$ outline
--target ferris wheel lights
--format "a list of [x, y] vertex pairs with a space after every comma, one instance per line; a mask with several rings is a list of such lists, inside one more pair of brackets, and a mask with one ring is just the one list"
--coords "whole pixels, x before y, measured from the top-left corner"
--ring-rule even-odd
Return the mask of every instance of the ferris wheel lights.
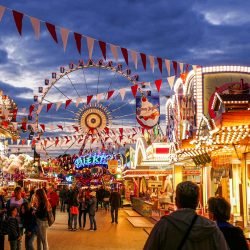
[[45, 85], [49, 85], [49, 79], [45, 79]]
[[38, 90], [39, 93], [43, 93], [43, 87], [39, 87]]
[[112, 67], [113, 65], [113, 61], [108, 61], [107, 65], [108, 67]]
[[98, 65], [101, 66], [104, 64], [104, 63], [103, 59], [101, 59], [98, 61]]
[[88, 62], [88, 66], [93, 66], [94, 64], [94, 63], [92, 59], [89, 59]]
[[122, 64], [118, 64], [117, 67], [118, 70], [121, 71], [122, 71]]
[[55, 79], [56, 79], [56, 72], [53, 72], [52, 74], [52, 78]]
[[70, 63], [69, 65], [69, 69], [74, 69], [74, 63]]
[[34, 102], [37, 102], [38, 100], [38, 96], [36, 94], [34, 97]]
[[127, 75], [130, 75], [131, 74], [131, 70], [129, 69], [126, 70]]
[[78, 63], [79, 66], [84, 66], [84, 62], [83, 59], [80, 59]]

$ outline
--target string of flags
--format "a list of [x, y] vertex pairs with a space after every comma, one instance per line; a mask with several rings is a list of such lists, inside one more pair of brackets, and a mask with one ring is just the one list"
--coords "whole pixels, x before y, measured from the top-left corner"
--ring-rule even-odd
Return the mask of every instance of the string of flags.
[[4, 6], [0, 6], [0, 23], [6, 11], [7, 10], [12, 12], [13, 18], [18, 32], [22, 37], [23, 25], [23, 21], [25, 17], [29, 19], [35, 34], [36, 39], [40, 39], [41, 26], [42, 24], [46, 26], [46, 28], [54, 42], [58, 44], [59, 42], [59, 37], [61, 37], [61, 41], [63, 46], [64, 51], [66, 50], [70, 34], [73, 34], [74, 39], [77, 50], [81, 55], [82, 51], [82, 45], [84, 41], [87, 46], [88, 52], [88, 57], [91, 59], [93, 55], [93, 51], [95, 46], [99, 46], [98, 47], [102, 55], [105, 60], [107, 59], [107, 52], [109, 48], [112, 55], [115, 60], [118, 61], [119, 53], [121, 54], [127, 66], [132, 59], [135, 68], [137, 69], [139, 59], [141, 60], [141, 64], [146, 72], [148, 63], [153, 73], [155, 70], [155, 64], [157, 64], [159, 71], [162, 75], [165, 64], [165, 69], [170, 77], [173, 71], [175, 76], [178, 76], [179, 74], [184, 72], [184, 68], [188, 69], [191, 65], [194, 69], [198, 65], [192, 65], [190, 64], [155, 56], [132, 50], [100, 40], [78, 33], [70, 30], [66, 28], [57, 26], [53, 24], [25, 14], [21, 12], [8, 8]]

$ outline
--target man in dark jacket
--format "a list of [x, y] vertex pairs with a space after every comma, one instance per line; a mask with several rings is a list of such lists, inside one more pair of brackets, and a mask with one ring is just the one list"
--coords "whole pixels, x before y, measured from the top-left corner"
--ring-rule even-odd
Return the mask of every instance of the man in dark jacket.
[[177, 207], [177, 211], [175, 211], [169, 215], [162, 217], [160, 221], [156, 224], [152, 230], [144, 247], [144, 250], [159, 250], [180, 249], [191, 250], [195, 249], [210, 250], [229, 250], [228, 246], [221, 232], [215, 223], [204, 217], [197, 215], [195, 211], [198, 204], [199, 194], [199, 188], [195, 183], [188, 181], [177, 184], [175, 201]]
[[110, 198], [111, 212], [111, 216], [112, 220], [111, 223], [117, 222], [115, 223], [118, 224], [118, 210], [120, 206], [121, 202], [121, 197], [120, 193], [119, 193], [117, 188], [115, 188], [113, 192], [111, 194]]

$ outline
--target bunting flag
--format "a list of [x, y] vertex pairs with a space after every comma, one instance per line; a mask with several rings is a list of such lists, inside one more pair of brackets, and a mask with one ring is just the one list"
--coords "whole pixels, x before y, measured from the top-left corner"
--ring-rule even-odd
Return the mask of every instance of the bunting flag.
[[59, 109], [62, 104], [61, 100], [60, 102], [57, 102], [56, 105], [56, 111]]
[[177, 62], [176, 61], [172, 61], [173, 66], [175, 74], [176, 77], [177, 75], [177, 70], [178, 72], [177, 66]]
[[48, 103], [47, 106], [47, 112], [50, 110], [53, 104], [54, 103]]
[[168, 77], [167, 79], [171, 89], [173, 89], [174, 84], [175, 80], [175, 76], [170, 76], [172, 77]]
[[161, 74], [162, 74], [162, 58], [157, 57], [158, 67]]
[[56, 32], [55, 25], [51, 24], [52, 23], [45, 22], [47, 28], [53, 39], [57, 44], [58, 42], [57, 36]]
[[85, 38], [87, 39], [87, 44], [89, 56], [89, 59], [92, 59], [92, 55], [94, 46], [94, 39], [90, 37]]
[[78, 131], [79, 133], [79, 128], [77, 126], [73, 126], [73, 127], [77, 133]]
[[99, 103], [103, 95], [103, 93], [98, 93], [96, 96], [97, 103]]
[[189, 71], [189, 64], [186, 64], [185, 71], [187, 74]]
[[32, 116], [32, 112], [34, 111], [35, 107], [35, 105], [30, 105], [29, 111], [29, 115]]
[[79, 53], [80, 55], [81, 53], [81, 43], [82, 35], [78, 33], [74, 32], [74, 36], [77, 48], [77, 49]]
[[1, 21], [5, 11], [6, 7], [2, 6], [0, 6], [0, 23]]
[[36, 18], [32, 17], [30, 17], [30, 21], [32, 25], [33, 29], [35, 33], [35, 36], [37, 40], [40, 38], [40, 20]]
[[16, 26], [17, 29], [20, 35], [22, 35], [22, 26], [23, 18], [24, 14], [16, 11], [14, 10], [12, 11], [14, 19]]
[[146, 72], [146, 63], [147, 63], [146, 59], [146, 55], [144, 53], [140, 53], [141, 58], [144, 69]]
[[121, 48], [122, 53], [125, 61], [128, 67], [128, 52], [126, 48]]
[[78, 143], [81, 143], [83, 140], [84, 139], [80, 139], [79, 138]]
[[112, 44], [110, 44], [110, 48], [113, 56], [115, 58], [116, 62], [118, 61], [118, 57], [117, 46]]
[[169, 77], [171, 73], [170, 60], [165, 59], [165, 64], [168, 74]]
[[154, 60], [154, 56], [149, 55], [150, 67], [152, 71], [153, 73], [154, 71], [154, 67], [155, 63]]
[[59, 142], [59, 138], [57, 137], [56, 136], [55, 145], [56, 146], [57, 146]]
[[45, 131], [45, 124], [39, 124], [42, 130]]
[[125, 95], [126, 91], [126, 90], [127, 89], [123, 88], [119, 90], [120, 96], [121, 94], [121, 99], [124, 100]]
[[155, 81], [155, 84], [158, 92], [160, 92], [161, 87], [162, 83], [162, 79], [159, 79]]
[[119, 128], [119, 131], [122, 136], [123, 134], [123, 128]]
[[22, 139], [21, 142], [22, 145], [26, 144], [26, 139]]
[[89, 95], [91, 96], [87, 96], [87, 106], [91, 101], [91, 100], [93, 97], [93, 95]]
[[63, 130], [63, 129], [62, 125], [57, 125], [58, 128], [62, 130]]
[[106, 43], [102, 41], [98, 41], [99, 43], [100, 48], [103, 56], [106, 61]]
[[197, 67], [197, 65], [192, 65], [193, 70], [196, 71]]
[[61, 28], [61, 36], [63, 44], [64, 51], [66, 51], [67, 43], [68, 42], [69, 30], [64, 28]]
[[65, 106], [65, 110], [67, 108], [72, 101], [72, 99], [68, 99], [67, 101], [66, 99]]
[[47, 144], [47, 140], [44, 140], [44, 146], [46, 149]]
[[107, 101], [108, 100], [112, 97], [113, 93], [114, 95], [114, 90], [112, 90], [108, 91]]
[[183, 63], [179, 63], [180, 71], [180, 73], [183, 73], [183, 69], [184, 65]]
[[135, 51], [131, 51], [131, 56], [134, 63], [136, 70], [138, 65], [137, 52]]
[[109, 135], [109, 129], [110, 128], [106, 127], [104, 129], [107, 135], [108, 133]]
[[131, 85], [131, 90], [134, 97], [136, 98], [137, 91], [138, 87], [138, 85], [133, 85], [132, 87]]

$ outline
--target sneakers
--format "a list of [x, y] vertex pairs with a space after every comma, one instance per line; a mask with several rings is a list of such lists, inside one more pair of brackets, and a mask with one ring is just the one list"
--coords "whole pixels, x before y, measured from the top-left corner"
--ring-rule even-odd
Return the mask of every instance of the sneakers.
[[75, 229], [74, 227], [73, 231], [77, 231], [76, 227]]
[[116, 221], [116, 224], [118, 224], [118, 221]]
[[94, 231], [94, 229], [89, 229], [89, 231]]
[[114, 223], [114, 221], [111, 221], [111, 223]]

